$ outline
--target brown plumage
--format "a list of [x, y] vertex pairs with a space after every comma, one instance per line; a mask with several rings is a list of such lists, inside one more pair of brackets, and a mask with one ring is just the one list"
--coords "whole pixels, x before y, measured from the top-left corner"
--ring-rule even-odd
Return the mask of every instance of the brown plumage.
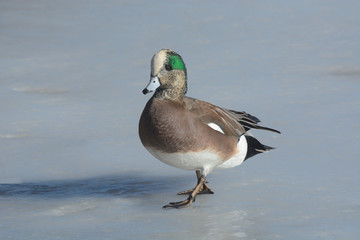
[[198, 182], [194, 189], [182, 192], [180, 194], [190, 194], [186, 200], [168, 204], [164, 208], [178, 208], [187, 207], [194, 201], [197, 194], [208, 193], [213, 193], [206, 184], [206, 175], [216, 168], [226, 168], [238, 166], [246, 159], [259, 153], [268, 151], [273, 148], [261, 144], [258, 140], [246, 134], [249, 129], [261, 129], [281, 133], [275, 129], [259, 126], [259, 119], [245, 112], [240, 112], [221, 108], [210, 103], [185, 96], [187, 89], [187, 73], [185, 65], [179, 54], [164, 48], [154, 55], [151, 62], [151, 79], [147, 87], [143, 90], [144, 94], [154, 91], [154, 94], [145, 107], [140, 118], [139, 127], [139, 134], [142, 144], [150, 153], [163, 162], [175, 167], [196, 171]]

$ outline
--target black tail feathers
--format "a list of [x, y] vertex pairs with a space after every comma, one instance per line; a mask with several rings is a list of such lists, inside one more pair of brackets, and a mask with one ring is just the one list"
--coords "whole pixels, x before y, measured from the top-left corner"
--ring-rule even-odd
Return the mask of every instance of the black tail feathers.
[[270, 150], [275, 148], [268, 146], [262, 144], [255, 138], [251, 136], [247, 135], [245, 135], [245, 139], [246, 137], [248, 147], [247, 152], [245, 159], [246, 160], [251, 157], [256, 155], [257, 154], [269, 151]]
[[256, 129], [266, 130], [278, 133], [279, 134], [281, 134], [281, 132], [275, 129], [270, 128], [257, 125], [258, 126], [253, 127]]

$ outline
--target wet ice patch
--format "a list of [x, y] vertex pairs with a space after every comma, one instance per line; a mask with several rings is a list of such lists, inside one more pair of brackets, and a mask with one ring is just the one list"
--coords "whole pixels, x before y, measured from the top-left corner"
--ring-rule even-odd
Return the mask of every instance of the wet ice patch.
[[34, 94], [62, 94], [68, 92], [68, 90], [64, 88], [58, 88], [40, 87], [32, 87], [20, 86], [18, 87], [13, 87], [12, 90], [16, 92], [20, 92]]
[[217, 238], [221, 239], [223, 235], [224, 236], [229, 236], [237, 238], [246, 238], [247, 236], [245, 228], [248, 226], [253, 224], [253, 222], [249, 220], [248, 213], [242, 210], [235, 210], [227, 212], [221, 214], [221, 221], [219, 221], [219, 215], [217, 214], [208, 216], [208, 221], [207, 226], [209, 230], [208, 235], [209, 238]]
[[27, 134], [23, 133], [16, 133], [12, 134], [0, 134], [0, 139], [13, 139], [24, 138], [28, 136]]
[[80, 201], [82, 202], [70, 203], [62, 206], [56, 207], [56, 208], [49, 211], [49, 215], [56, 216], [62, 216], [76, 213], [81, 212], [87, 211], [96, 207], [96, 205], [97, 204], [86, 201]]
[[337, 66], [339, 67], [334, 67], [329, 69], [328, 71], [330, 75], [337, 76], [357, 77], [359, 77], [360, 75], [360, 67], [355, 67]]

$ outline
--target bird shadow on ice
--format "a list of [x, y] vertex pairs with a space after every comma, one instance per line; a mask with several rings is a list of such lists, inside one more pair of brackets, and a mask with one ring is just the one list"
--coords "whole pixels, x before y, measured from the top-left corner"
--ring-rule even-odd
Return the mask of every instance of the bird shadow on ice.
[[83, 179], [73, 180], [44, 181], [38, 182], [15, 184], [0, 184], [0, 197], [10, 197], [8, 198], [17, 197], [48, 198], [94, 197], [138, 197], [165, 192], [171, 189], [176, 185], [182, 185], [182, 181], [185, 184], [187, 177], [183, 176], [172, 177], [170, 176], [148, 176], [141, 174], [126, 174], [124, 175], [116, 175]]

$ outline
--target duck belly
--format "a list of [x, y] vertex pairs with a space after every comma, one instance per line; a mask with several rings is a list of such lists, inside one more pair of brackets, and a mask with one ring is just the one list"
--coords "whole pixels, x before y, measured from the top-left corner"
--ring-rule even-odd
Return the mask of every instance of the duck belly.
[[203, 174], [206, 175], [216, 167], [221, 164], [223, 164], [223, 161], [220, 156], [215, 153], [205, 150], [197, 152], [177, 153], [168, 153], [160, 151], [150, 147], [145, 147], [151, 154], [162, 162], [171, 166], [182, 169], [187, 170], [199, 170], [203, 171]]

